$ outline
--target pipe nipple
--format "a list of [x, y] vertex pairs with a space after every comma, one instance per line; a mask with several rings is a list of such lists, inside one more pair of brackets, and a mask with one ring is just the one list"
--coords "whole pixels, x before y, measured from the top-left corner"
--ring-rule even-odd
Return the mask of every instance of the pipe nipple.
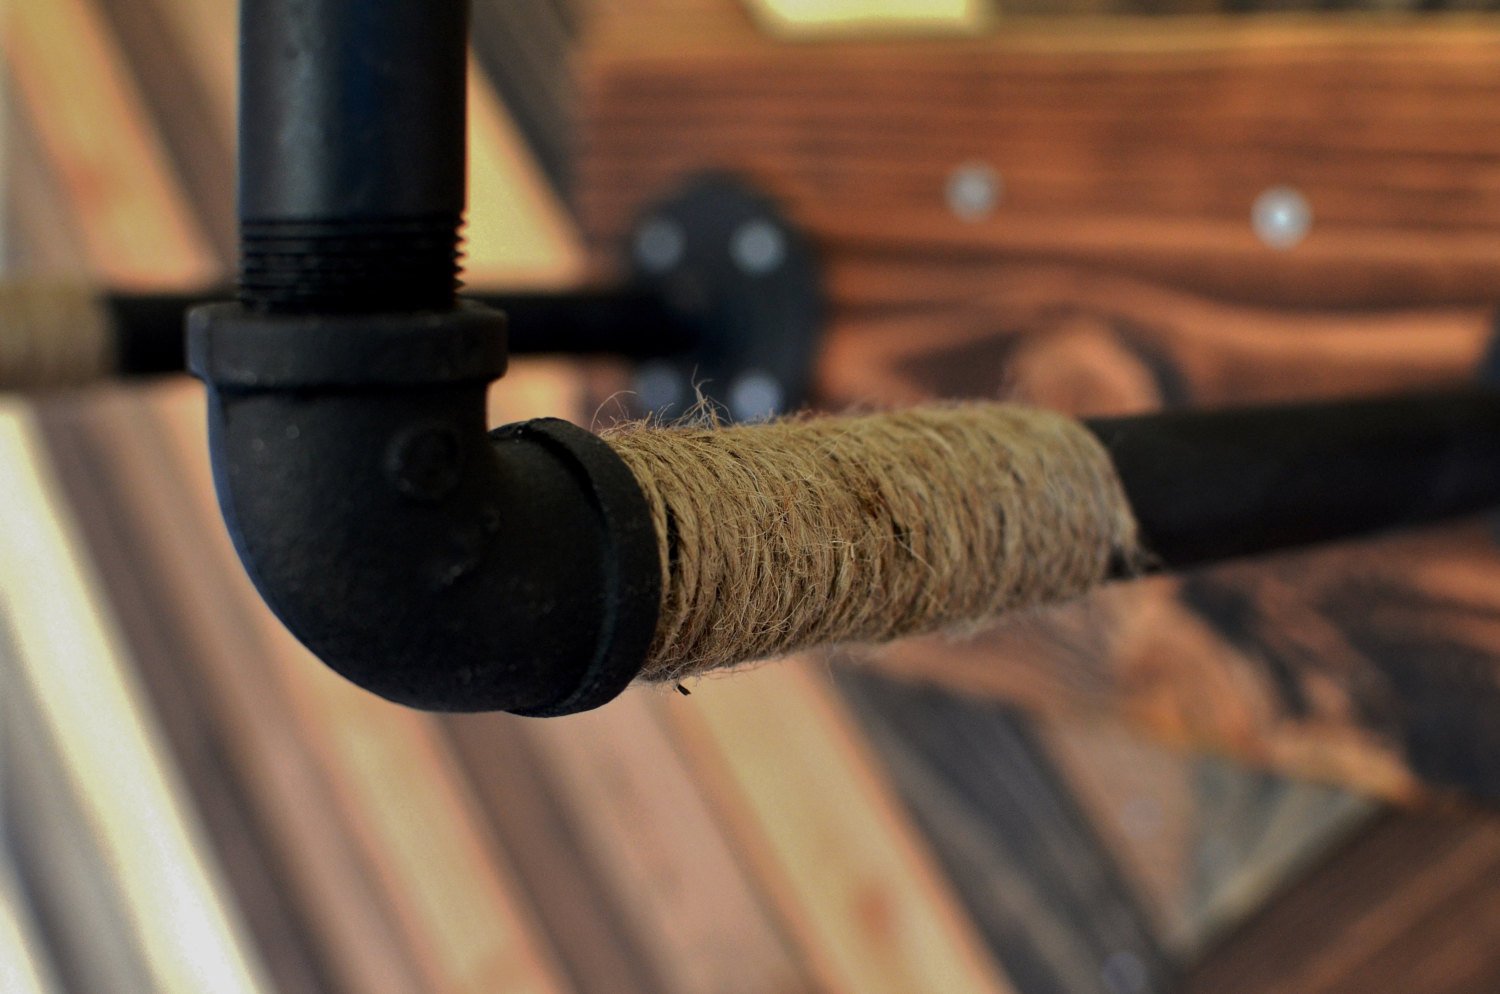
[[423, 218], [337, 219], [322, 221], [242, 221], [241, 229], [240, 300], [246, 307], [263, 312], [300, 313], [386, 313], [451, 309], [459, 283], [461, 214], [446, 214]]

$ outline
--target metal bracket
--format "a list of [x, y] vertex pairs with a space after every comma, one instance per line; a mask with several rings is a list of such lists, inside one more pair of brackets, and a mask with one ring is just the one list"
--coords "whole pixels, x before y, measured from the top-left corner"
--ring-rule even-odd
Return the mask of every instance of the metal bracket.
[[689, 181], [680, 191], [645, 211], [631, 231], [627, 248], [635, 284], [663, 301], [668, 309], [698, 333], [695, 348], [681, 357], [653, 359], [640, 365], [634, 378], [634, 413], [673, 418], [686, 414], [701, 397], [715, 405], [721, 417], [736, 421], [762, 420], [801, 406], [808, 398], [825, 308], [818, 260], [810, 239], [785, 216], [772, 200], [730, 175], [708, 174]]

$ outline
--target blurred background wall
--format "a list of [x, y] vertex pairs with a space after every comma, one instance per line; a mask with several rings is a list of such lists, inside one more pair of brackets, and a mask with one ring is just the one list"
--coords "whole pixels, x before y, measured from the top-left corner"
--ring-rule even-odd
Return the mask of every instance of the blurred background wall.
[[[235, 561], [212, 502], [198, 385], [175, 377], [7, 393], [0, 407], [0, 989], [27, 992], [831, 992], [1477, 992], [1500, 988], [1500, 826], [1491, 810], [1500, 790], [1500, 564], [1484, 521], [1126, 585], [974, 635], [791, 660], [665, 692], [640, 688], [598, 712], [554, 721], [409, 713], [348, 686], [311, 658], [266, 614]], [[1306, 5], [653, 0], [476, 0], [472, 70], [468, 281], [473, 287], [560, 289], [622, 280], [646, 206], [703, 170], [731, 170], [775, 198], [822, 251], [830, 310], [814, 376], [819, 407], [902, 404], [932, 397], [1016, 397], [1088, 414], [1423, 388], [1472, 379], [1489, 344], [1500, 259], [1500, 24], [1483, 12], [1332, 10]], [[9, 0], [0, 37], [0, 258], [7, 287], [62, 287], [73, 327], [92, 327], [97, 294], [220, 286], [232, 277], [235, 11], [231, 0]], [[491, 397], [496, 422], [543, 415], [607, 422], [637, 381], [624, 361], [520, 358]], [[31, 317], [0, 291], [0, 353]]]

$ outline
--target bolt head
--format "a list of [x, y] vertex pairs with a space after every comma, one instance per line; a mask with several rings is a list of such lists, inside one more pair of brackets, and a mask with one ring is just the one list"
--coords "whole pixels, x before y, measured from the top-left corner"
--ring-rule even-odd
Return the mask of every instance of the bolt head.
[[948, 206], [954, 215], [964, 221], [977, 222], [991, 215], [999, 204], [1003, 191], [1003, 181], [999, 173], [985, 162], [969, 162], [959, 166], [951, 173], [947, 183], [945, 194]]
[[663, 217], [653, 217], [644, 222], [635, 233], [633, 249], [637, 264], [643, 272], [652, 275], [662, 275], [679, 266], [685, 252], [686, 236], [682, 226], [675, 220]]
[[759, 370], [750, 370], [738, 376], [731, 382], [727, 398], [727, 403], [731, 416], [738, 421], [757, 421], [770, 419], [782, 410], [785, 400], [785, 393], [779, 381], [769, 373]]
[[676, 366], [671, 363], [660, 360], [644, 362], [638, 367], [632, 379], [632, 388], [641, 409], [648, 411], [664, 412], [683, 403], [688, 393], [686, 379]]
[[785, 235], [778, 226], [764, 219], [755, 219], [742, 224], [732, 235], [730, 253], [735, 265], [744, 273], [751, 276], [765, 276], [780, 268], [786, 257], [786, 246]]
[[1309, 233], [1312, 221], [1312, 213], [1309, 201], [1297, 190], [1287, 186], [1278, 186], [1263, 191], [1256, 199], [1251, 210], [1251, 224], [1256, 235], [1266, 246], [1278, 250], [1287, 250], [1301, 242]]

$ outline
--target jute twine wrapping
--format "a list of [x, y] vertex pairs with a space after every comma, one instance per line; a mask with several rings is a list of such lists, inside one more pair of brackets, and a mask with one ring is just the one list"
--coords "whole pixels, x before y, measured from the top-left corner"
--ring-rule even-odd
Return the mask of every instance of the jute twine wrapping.
[[87, 287], [69, 284], [20, 282], [0, 285], [0, 389], [43, 387], [87, 382], [107, 374], [114, 367], [114, 341], [110, 321], [102, 305]]
[[659, 539], [664, 587], [656, 635], [642, 677], [666, 681], [829, 643], [870, 642], [964, 626], [1019, 607], [1076, 597], [1105, 580], [1113, 564], [1138, 558], [1136, 525], [1110, 459], [1096, 438], [1077, 422], [1051, 412], [996, 403], [924, 408], [878, 415], [790, 420], [754, 426], [624, 426], [604, 435], [632, 469], [647, 497]]

